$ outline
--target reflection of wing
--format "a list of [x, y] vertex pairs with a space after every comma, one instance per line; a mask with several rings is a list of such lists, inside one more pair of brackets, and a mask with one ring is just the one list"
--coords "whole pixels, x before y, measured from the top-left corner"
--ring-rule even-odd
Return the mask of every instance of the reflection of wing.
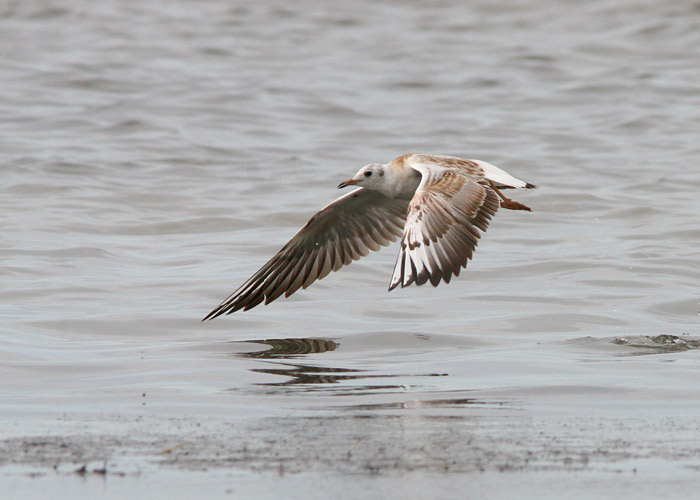
[[410, 203], [399, 254], [389, 289], [393, 289], [400, 284], [403, 288], [414, 282], [420, 286], [429, 280], [434, 287], [442, 280], [449, 283], [452, 274], [457, 275], [471, 257], [480, 237], [480, 231], [485, 231], [491, 218], [498, 210], [499, 200], [495, 192], [490, 188], [486, 179], [464, 175], [460, 170], [446, 168], [435, 164], [413, 163], [409, 165], [422, 174], [422, 180]]
[[390, 198], [377, 192], [359, 188], [339, 198], [314, 215], [300, 231], [268, 262], [238, 289], [203, 319], [211, 319], [225, 313], [229, 314], [241, 309], [247, 310], [263, 302], [267, 304], [284, 294], [287, 298], [301, 287], [305, 288], [315, 281], [373, 251], [394, 241], [401, 235], [409, 201]]
[[309, 353], [321, 353], [329, 351], [333, 351], [340, 345], [331, 339], [317, 338], [287, 338], [285, 339], [273, 339], [244, 341], [243, 343], [253, 343], [268, 346], [269, 348], [262, 351], [248, 352], [239, 354], [240, 356], [250, 358], [274, 359], [283, 358], [297, 358]]

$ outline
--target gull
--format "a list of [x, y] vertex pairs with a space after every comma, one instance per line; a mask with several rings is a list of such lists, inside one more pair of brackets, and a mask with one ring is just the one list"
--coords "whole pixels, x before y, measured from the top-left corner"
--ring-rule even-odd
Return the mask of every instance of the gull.
[[398, 286], [421, 285], [429, 282], [436, 287], [442, 280], [449, 284], [452, 275], [457, 276], [471, 258], [479, 238], [500, 206], [507, 209], [532, 211], [528, 207], [505, 196], [500, 190], [511, 188], [536, 188], [536, 186], [518, 179], [497, 167], [483, 161], [439, 155], [419, 154], [405, 154], [386, 164], [371, 163], [361, 168], [354, 177], [338, 184], [338, 189], [353, 185], [358, 188], [340, 197], [316, 213], [288, 243], [258, 271], [205, 317], [203, 321], [241, 310], [248, 310], [262, 303], [268, 304], [283, 295], [286, 297], [367, 254], [389, 244], [401, 236], [401, 246], [389, 287], [389, 292]]

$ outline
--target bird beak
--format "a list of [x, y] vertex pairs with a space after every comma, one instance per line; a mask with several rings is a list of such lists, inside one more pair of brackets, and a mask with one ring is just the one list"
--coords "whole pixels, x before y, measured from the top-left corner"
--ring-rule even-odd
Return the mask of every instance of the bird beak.
[[339, 189], [342, 188], [346, 187], [350, 185], [354, 185], [358, 182], [352, 179], [348, 179], [348, 180], [341, 182], [338, 186]]

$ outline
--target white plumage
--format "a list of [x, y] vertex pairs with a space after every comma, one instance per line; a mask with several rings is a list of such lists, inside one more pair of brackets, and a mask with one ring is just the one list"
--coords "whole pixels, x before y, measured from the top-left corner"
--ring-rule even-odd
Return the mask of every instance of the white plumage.
[[282, 295], [288, 296], [367, 254], [401, 237], [401, 247], [388, 290], [413, 284], [421, 285], [429, 281], [436, 287], [441, 280], [449, 283], [452, 276], [457, 276], [471, 258], [481, 233], [487, 229], [490, 220], [500, 206], [509, 209], [531, 211], [528, 207], [505, 197], [499, 189], [535, 187], [486, 162], [439, 155], [409, 154], [398, 157], [388, 164], [367, 164], [354, 177], [340, 184], [339, 188], [354, 184], [359, 188], [339, 198], [316, 213], [298, 233], [267, 263], [203, 319], [207, 320], [242, 309], [246, 310], [262, 303], [268, 304]]

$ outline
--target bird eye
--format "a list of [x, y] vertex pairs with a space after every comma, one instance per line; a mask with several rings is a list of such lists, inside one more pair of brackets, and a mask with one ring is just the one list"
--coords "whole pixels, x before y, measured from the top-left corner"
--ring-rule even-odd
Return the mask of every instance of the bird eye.
[[364, 173], [364, 174], [366, 177], [370, 177], [372, 175], [372, 171], [369, 170]]

